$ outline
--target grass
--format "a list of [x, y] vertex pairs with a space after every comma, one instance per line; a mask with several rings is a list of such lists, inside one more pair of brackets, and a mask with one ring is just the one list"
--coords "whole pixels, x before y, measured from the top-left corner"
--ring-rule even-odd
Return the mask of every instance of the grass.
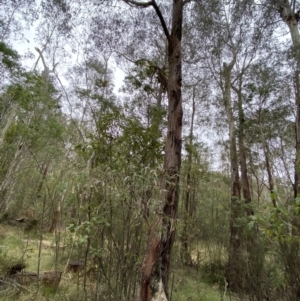
[[[11, 260], [12, 262], [19, 261], [24, 261], [26, 265], [26, 271], [37, 271], [38, 264], [39, 250], [39, 241], [36, 237], [36, 235], [32, 236], [28, 236], [20, 229], [7, 226], [1, 226], [0, 231], [0, 253], [3, 258], [7, 257], [7, 260]], [[55, 256], [54, 251], [50, 247], [46, 248], [42, 247], [41, 251], [40, 270], [49, 270], [54, 268], [55, 264]], [[0, 274], [1, 272], [1, 266], [0, 268]]]
[[[207, 252], [207, 247], [197, 247], [198, 260], [200, 265], [200, 269], [181, 267], [179, 263], [174, 262], [175, 269], [172, 270], [170, 277], [171, 301], [223, 301], [236, 300], [233, 298], [229, 298], [228, 292], [224, 295], [224, 285], [212, 284], [204, 277], [204, 273], [201, 265], [208, 264], [213, 258]], [[0, 287], [0, 301], [17, 300], [44, 300], [79, 301], [84, 300], [82, 293], [83, 276], [79, 278], [75, 276], [71, 279], [69, 274], [63, 273], [61, 281], [58, 290], [41, 285], [37, 295], [37, 282], [22, 287], [15, 283], [11, 283], [6, 286]], [[4, 276], [5, 269], [1, 269], [1, 260], [5, 263], [13, 263], [23, 259], [26, 264], [26, 271], [37, 272], [39, 249], [39, 244], [38, 235], [29, 234], [29, 239], [22, 229], [0, 225], [0, 276]], [[42, 238], [48, 243], [41, 246], [40, 272], [55, 269], [55, 248], [52, 248], [51, 242], [54, 241], [53, 235], [46, 235]], [[70, 250], [68, 248], [61, 257], [58, 267], [60, 270], [64, 270]], [[88, 280], [87, 284], [89, 292], [95, 284], [93, 280]]]
[[182, 269], [177, 269], [172, 271], [170, 284], [172, 289], [172, 296], [171, 301], [224, 301], [235, 300], [232, 296], [230, 297], [228, 292], [224, 293], [225, 287], [217, 284], [213, 285], [206, 282], [206, 280], [203, 276], [201, 270], [197, 270], [193, 268], [186, 268]]

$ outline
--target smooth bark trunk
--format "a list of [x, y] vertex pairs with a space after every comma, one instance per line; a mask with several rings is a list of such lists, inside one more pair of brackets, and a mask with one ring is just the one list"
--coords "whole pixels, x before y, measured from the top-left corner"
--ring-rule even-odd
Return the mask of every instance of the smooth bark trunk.
[[18, 167], [20, 163], [23, 152], [23, 146], [20, 142], [17, 150], [14, 156], [14, 158], [10, 164], [3, 180], [0, 185], [0, 196], [1, 200], [0, 209], [0, 214], [3, 214], [7, 209], [8, 208], [10, 195], [14, 180], [14, 174]]
[[268, 180], [270, 195], [271, 200], [274, 208], [277, 208], [277, 195], [275, 190], [275, 186], [272, 173], [270, 161], [270, 152], [269, 147], [267, 143], [264, 143], [263, 149], [264, 151], [265, 160], [267, 173], [268, 175]]
[[193, 98], [191, 122], [188, 146], [189, 146], [187, 162], [187, 169], [185, 191], [184, 203], [183, 226], [181, 237], [181, 259], [184, 265], [188, 265], [192, 264], [191, 256], [190, 252], [189, 243], [189, 224], [191, 220], [191, 182], [192, 157], [193, 159], [192, 152], [193, 142], [194, 120], [196, 107], [195, 102], [195, 87], [193, 90]]
[[5, 136], [13, 121], [15, 117], [16, 113], [18, 109], [18, 105], [14, 105], [12, 108], [10, 113], [7, 119], [6, 124], [2, 131], [1, 130], [0, 141], [0, 147], [2, 147], [4, 143]]
[[230, 229], [229, 255], [226, 273], [229, 288], [235, 291], [240, 291], [245, 287], [243, 271], [244, 264], [242, 228], [237, 223], [238, 219], [243, 216], [243, 209], [241, 206], [241, 196], [239, 178], [239, 174], [238, 157], [236, 139], [236, 130], [233, 113], [231, 94], [231, 73], [236, 60], [235, 56], [228, 66], [225, 62], [223, 65], [223, 77], [224, 83], [222, 89], [229, 131], [230, 153], [231, 183], [231, 206]]
[[[272, 3], [280, 14], [281, 19], [285, 22], [289, 29], [293, 45], [293, 54], [297, 64], [297, 69], [295, 73], [295, 85], [296, 97], [295, 101], [296, 109], [296, 119], [295, 123], [296, 135], [296, 150], [295, 167], [294, 190], [294, 195], [297, 207], [297, 201], [300, 196], [300, 84], [299, 80], [300, 64], [300, 36], [297, 18], [296, 19], [295, 8], [289, 1], [282, 0], [278, 1], [273, 0]], [[294, 239], [292, 243], [286, 242], [284, 251], [286, 255], [284, 259], [286, 267], [286, 276], [289, 285], [288, 300], [300, 300], [300, 272], [299, 268], [300, 264], [299, 253], [299, 239], [298, 239], [300, 232], [300, 215], [294, 213], [292, 219], [292, 232]]]

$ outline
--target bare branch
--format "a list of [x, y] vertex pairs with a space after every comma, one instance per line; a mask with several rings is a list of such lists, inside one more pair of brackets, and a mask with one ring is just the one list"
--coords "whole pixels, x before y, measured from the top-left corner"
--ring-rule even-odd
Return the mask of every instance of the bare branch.
[[153, 5], [153, 1], [143, 2], [136, 1], [132, 0], [122, 0], [125, 2], [129, 4], [135, 5], [136, 6], [143, 7], [145, 8]]
[[48, 79], [49, 73], [50, 71], [47, 65], [46, 64], [42, 51], [37, 47], [35, 47], [35, 49], [39, 54], [39, 55], [42, 60], [43, 65], [44, 67], [44, 71], [43, 71], [46, 78], [47, 79]]
[[295, 4], [296, 0], [295, 0], [293, 1], [292, 2], [292, 8], [294, 14], [295, 12]]
[[154, 0], [152, 2], [153, 9], [154, 8], [156, 12], [156, 14], [157, 14], [159, 18], [165, 34], [168, 41], [170, 40], [170, 34], [165, 22], [165, 21], [159, 8], [157, 5], [156, 1]]
[[146, 2], [142, 2], [131, 0], [123, 0], [125, 3], [137, 6], [139, 7], [146, 8], [150, 6], [153, 6], [160, 21], [164, 32], [169, 42], [170, 36], [170, 34], [163, 16], [155, 0], [150, 1]]

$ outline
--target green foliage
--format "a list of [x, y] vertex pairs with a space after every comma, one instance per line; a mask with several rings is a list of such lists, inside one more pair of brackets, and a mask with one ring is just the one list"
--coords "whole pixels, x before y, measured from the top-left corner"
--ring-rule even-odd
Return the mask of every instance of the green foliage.
[[18, 60], [19, 60], [19, 56], [17, 52], [11, 48], [5, 43], [1, 41], [0, 42], [0, 53], [1, 61], [5, 68], [6, 68], [11, 71], [15, 69], [20, 67]]
[[[20, 106], [20, 111], [18, 117], [18, 121], [13, 122], [6, 135], [5, 140], [10, 144], [20, 136], [26, 139], [29, 143], [36, 142], [42, 137], [50, 137], [53, 139], [60, 137], [63, 133], [63, 129], [58, 118], [59, 118], [58, 103], [54, 98], [56, 92], [52, 85], [44, 80], [43, 77], [28, 73], [29, 74], [24, 74], [24, 83], [18, 83], [9, 85], [4, 93], [1, 97], [12, 99], [14, 104]], [[27, 117], [32, 116], [31, 119]]]
[[288, 208], [281, 207], [275, 208], [270, 205], [268, 208], [269, 212], [267, 214], [263, 213], [258, 213], [257, 217], [255, 220], [256, 223], [256, 220], [262, 229], [265, 236], [266, 235], [269, 239], [274, 240], [278, 242], [283, 241], [286, 239], [289, 239], [288, 230], [289, 213], [287, 209]]
[[206, 283], [213, 284], [217, 284], [223, 287], [224, 287], [225, 283], [225, 276], [226, 266], [223, 261], [217, 260], [215, 261], [209, 261], [201, 265], [200, 270], [202, 271], [204, 280], [208, 282]]
[[[150, 109], [154, 108], [154, 110], [164, 112], [163, 115], [165, 115], [164, 109], [161, 107], [161, 103], [159, 104], [157, 103], [161, 102], [161, 96], [166, 93], [165, 88], [161, 86], [161, 84], [158, 79], [158, 73], [163, 76], [167, 79], [168, 75], [166, 69], [161, 69], [157, 66], [155, 61], [152, 62], [147, 60], [140, 60], [136, 62], [136, 66], [131, 69], [130, 75], [125, 77], [125, 85], [122, 90], [131, 93], [133, 97], [132, 104], [133, 106], [138, 105], [142, 109], [143, 105], [145, 105], [145, 100], [147, 100], [147, 104]], [[153, 111], [147, 113], [151, 115], [147, 118], [156, 119], [150, 114], [155, 112]]]
[[279, 264], [274, 262], [275, 259], [276, 261], [276, 256], [274, 259], [272, 255], [270, 255], [269, 260], [266, 261], [265, 268], [265, 272], [266, 276], [265, 278], [267, 282], [265, 286], [268, 290], [272, 291], [283, 292], [285, 288], [286, 284], [286, 280], [284, 276], [284, 274]]

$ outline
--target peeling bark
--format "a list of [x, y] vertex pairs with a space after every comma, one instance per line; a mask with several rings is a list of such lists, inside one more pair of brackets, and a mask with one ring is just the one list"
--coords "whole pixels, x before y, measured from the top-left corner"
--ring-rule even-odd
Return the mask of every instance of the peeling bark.
[[[144, 256], [141, 271], [140, 279], [139, 298], [140, 301], [150, 301], [153, 295], [152, 278], [154, 266], [156, 265], [160, 256], [160, 251], [161, 247], [160, 242], [160, 238], [157, 231], [151, 230], [148, 240], [148, 245]], [[161, 224], [161, 222], [158, 223]]]

